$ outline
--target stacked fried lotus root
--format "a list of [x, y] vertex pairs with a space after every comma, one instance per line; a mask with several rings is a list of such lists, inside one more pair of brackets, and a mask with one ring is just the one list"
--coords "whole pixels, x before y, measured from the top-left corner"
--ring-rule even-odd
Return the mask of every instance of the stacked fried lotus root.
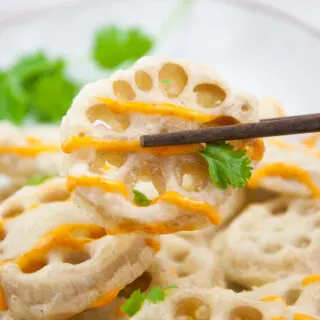
[[[210, 180], [207, 164], [198, 151], [203, 149], [202, 145], [194, 145], [144, 149], [140, 147], [139, 137], [143, 134], [170, 132], [186, 129], [194, 129], [210, 125], [213, 126], [254, 121], [258, 119], [258, 100], [251, 95], [238, 92], [219, 77], [214, 70], [202, 65], [182, 62], [174, 62], [150, 57], [146, 57], [137, 62], [131, 69], [118, 71], [111, 77], [86, 86], [75, 99], [61, 125], [62, 150], [68, 155], [63, 163], [63, 174], [67, 176], [69, 188], [73, 190], [75, 202], [80, 206], [101, 216], [105, 222], [105, 227], [114, 233], [138, 232], [142, 234], [165, 234], [180, 231], [201, 229], [222, 222], [219, 213], [220, 209], [232, 193], [232, 188], [220, 189]], [[248, 152], [255, 162], [263, 155], [256, 140], [245, 143], [239, 143], [239, 147], [248, 148]], [[133, 190], [143, 191], [152, 202], [150, 206], [139, 207], [133, 202], [134, 194]]]
[[19, 128], [8, 122], [2, 121], [0, 124], [0, 130], [1, 134], [0, 139], [0, 200], [3, 200], [22, 186], [31, 179], [49, 176], [57, 176], [59, 173], [59, 167], [61, 156], [60, 150], [59, 127], [51, 125], [39, 125], [29, 126], [25, 128]]
[[[144, 57], [129, 69], [117, 71], [113, 76], [85, 86], [79, 93], [61, 124], [60, 140], [56, 128], [38, 127], [19, 129], [4, 123], [0, 162], [3, 173], [12, 179], [14, 188], [3, 193], [3, 199], [34, 176], [51, 178], [37, 185], [24, 187], [0, 203], [1, 232], [0, 253], [0, 307], [5, 320], [100, 320], [124, 320], [130, 318], [138, 320], [312, 320], [320, 318], [320, 270], [317, 255], [319, 204], [316, 199], [317, 171], [309, 167], [303, 168], [312, 181], [307, 183], [296, 175], [273, 176], [260, 168], [270, 165], [263, 158], [263, 142], [257, 139], [229, 142], [225, 145], [243, 151], [255, 170], [249, 183], [250, 189], [235, 190], [232, 186], [222, 187], [211, 177], [208, 163], [201, 153], [207, 147], [202, 144], [142, 149], [138, 140], [142, 135], [258, 121], [259, 117], [279, 116], [280, 107], [271, 100], [261, 103], [253, 96], [230, 87], [213, 69], [199, 64], [149, 57]], [[252, 190], [262, 193], [272, 192], [274, 199], [244, 208]], [[313, 154], [313, 149], [301, 146], [309, 154]], [[303, 195], [303, 199], [293, 199], [292, 195]], [[276, 193], [286, 193], [279, 198]], [[62, 177], [57, 177], [59, 168]]]

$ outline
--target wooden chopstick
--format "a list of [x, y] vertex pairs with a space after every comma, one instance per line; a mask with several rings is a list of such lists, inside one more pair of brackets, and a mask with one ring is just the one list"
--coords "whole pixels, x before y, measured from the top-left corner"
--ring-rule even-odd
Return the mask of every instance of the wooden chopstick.
[[166, 146], [175, 145], [179, 145], [199, 143], [210, 142], [220, 142], [230, 140], [236, 140], [253, 138], [257, 138], [307, 133], [320, 131], [320, 113], [306, 115], [285, 117], [270, 119], [266, 119], [256, 123], [222, 126], [193, 130], [162, 134], [147, 135], [141, 136], [140, 140], [142, 147]]

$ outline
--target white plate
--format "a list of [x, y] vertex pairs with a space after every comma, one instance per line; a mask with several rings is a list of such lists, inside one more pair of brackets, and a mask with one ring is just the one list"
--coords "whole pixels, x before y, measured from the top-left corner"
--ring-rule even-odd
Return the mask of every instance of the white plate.
[[[252, 7], [244, 1], [230, 1], [196, 0], [173, 26], [153, 53], [174, 57], [185, 58], [210, 64], [214, 66], [228, 79], [236, 85], [261, 97], [272, 96], [280, 100], [288, 113], [297, 114], [319, 111], [318, 95], [320, 82], [320, 34], [298, 23], [295, 19], [284, 16], [275, 10], [267, 10], [263, 7]], [[87, 57], [93, 33], [97, 27], [104, 24], [115, 23], [123, 25], [140, 25], [152, 34], [157, 35], [161, 32], [163, 22], [178, 2], [171, 0], [115, 0], [111, 1], [91, 0], [61, 9], [49, 10], [0, 24], [0, 67], [11, 63], [18, 55], [43, 47], [52, 55], [62, 55], [70, 59], [72, 72], [84, 81], [89, 81], [100, 77], [104, 74], [97, 71]]]

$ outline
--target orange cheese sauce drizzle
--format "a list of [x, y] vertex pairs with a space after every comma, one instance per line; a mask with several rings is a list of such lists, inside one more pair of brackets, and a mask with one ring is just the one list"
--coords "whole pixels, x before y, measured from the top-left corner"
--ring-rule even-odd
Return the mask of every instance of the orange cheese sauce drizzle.
[[318, 275], [310, 275], [305, 278], [302, 280], [302, 284], [305, 286], [307, 286], [316, 282], [320, 282], [320, 274]]
[[[221, 219], [213, 206], [207, 203], [184, 196], [176, 192], [172, 191], [168, 191], [153, 200], [151, 205], [156, 203], [160, 201], [165, 201], [176, 205], [182, 208], [189, 210], [195, 211], [207, 217], [211, 222], [213, 224], [217, 225], [221, 223]], [[97, 187], [102, 189], [108, 192], [116, 192], [120, 193], [127, 199], [129, 198], [129, 194], [123, 182], [105, 179], [98, 177], [90, 177], [86, 176], [78, 177], [70, 177], [70, 175], [67, 179], [67, 187], [70, 192], [74, 190], [77, 187]], [[149, 230], [151, 234], [162, 229], [166, 234], [165, 230], [169, 227], [164, 226], [164, 224], [161, 228], [160, 224], [151, 224], [143, 226], [143, 230]], [[129, 226], [123, 226], [122, 230], [126, 230], [126, 232], [135, 231], [140, 231], [133, 228], [141, 228], [143, 224], [139, 225], [134, 225], [133, 223]], [[189, 227], [193, 230], [193, 227]], [[114, 230], [111, 232], [114, 234]]]
[[220, 122], [225, 119], [232, 119], [234, 123], [237, 120], [229, 116], [213, 115], [209, 115], [205, 113], [197, 111], [192, 110], [184, 107], [171, 104], [167, 103], [156, 103], [134, 102], [124, 102], [126, 101], [119, 102], [115, 100], [108, 98], [102, 97], [98, 97], [97, 100], [105, 104], [112, 112], [117, 113], [127, 113], [136, 112], [151, 115], [171, 116], [175, 116], [189, 120], [198, 121], [202, 123], [206, 123], [214, 121]]
[[182, 226], [174, 226], [167, 223], [154, 223], [146, 224], [138, 223], [131, 221], [130, 222], [120, 223], [115, 227], [111, 230], [107, 230], [107, 234], [114, 235], [125, 234], [135, 232], [143, 232], [152, 235], [157, 235], [170, 234], [182, 231], [195, 231], [199, 229], [194, 225]]
[[110, 291], [98, 298], [90, 307], [91, 308], [99, 308], [104, 307], [111, 304], [116, 298], [117, 297], [119, 292], [120, 292], [120, 289], [116, 288], [116, 289]]
[[180, 154], [193, 153], [203, 150], [205, 148], [200, 144], [195, 144], [180, 146], [170, 146], [158, 147], [144, 148], [141, 146], [139, 141], [128, 141], [124, 140], [112, 141], [106, 141], [90, 137], [72, 137], [63, 142], [62, 147], [63, 152], [70, 153], [81, 148], [86, 147], [93, 147], [97, 152], [101, 151], [126, 152], [150, 152], [157, 156], [180, 155]]
[[[53, 249], [59, 247], [67, 248], [77, 250], [82, 249], [84, 245], [94, 240], [103, 237], [106, 233], [104, 228], [96, 225], [78, 224], [71, 224], [67, 225], [63, 225], [48, 232], [40, 238], [36, 245], [30, 250], [13, 261], [20, 267], [23, 272], [32, 272], [36, 270], [38, 266], [46, 262], [46, 255]], [[83, 232], [86, 236], [76, 237], [73, 233], [79, 231]]]
[[318, 142], [319, 140], [320, 142], [320, 133], [316, 133], [314, 134], [313, 134], [303, 140], [302, 143], [306, 146], [310, 148], [312, 148], [316, 147], [316, 146]]
[[[33, 248], [24, 254], [14, 259], [3, 261], [0, 265], [0, 267], [9, 262], [13, 262], [17, 264], [22, 271], [26, 273], [30, 273], [38, 270], [46, 265], [46, 256], [52, 248], [63, 247], [73, 249], [81, 249], [87, 243], [95, 239], [100, 238], [106, 234], [104, 228], [94, 225], [74, 224], [69, 225], [64, 225], [50, 231], [41, 237]], [[7, 304], [1, 288], [0, 293], [0, 310], [3, 311], [7, 310]], [[87, 237], [76, 237], [71, 233], [75, 231], [84, 231]]]
[[43, 144], [39, 139], [31, 137], [26, 137], [25, 139], [27, 143], [27, 145], [22, 145], [20, 146], [18, 145], [0, 146], [0, 154], [16, 154], [22, 157], [36, 157], [38, 154], [46, 152], [59, 152], [60, 150], [59, 146]]
[[106, 191], [107, 192], [116, 192], [121, 194], [127, 199], [129, 199], [129, 194], [123, 182], [114, 180], [105, 179], [98, 177], [89, 177], [85, 176], [79, 177], [73, 177], [69, 176], [67, 179], [67, 188], [69, 192], [72, 192], [75, 188], [79, 186], [84, 187], [95, 187], [100, 188]]
[[[111, 141], [105, 141], [100, 139], [89, 137], [70, 137], [62, 143], [62, 151], [65, 153], [70, 153], [81, 148], [88, 147], [92, 147], [99, 152], [122, 152], [126, 153], [133, 152], [149, 152], [157, 156], [165, 156], [195, 153], [199, 151], [204, 150], [204, 146], [201, 144], [196, 144], [172, 146], [155, 147], [145, 148], [141, 146], [139, 141], [129, 141], [125, 140]], [[237, 149], [245, 149], [248, 156], [254, 160], [261, 160], [265, 150], [264, 144], [262, 139], [253, 139], [245, 142], [241, 141], [233, 141], [229, 143]]]
[[279, 300], [286, 306], [287, 305], [285, 301], [281, 296], [276, 296], [277, 295], [273, 296], [268, 296], [261, 299], [260, 300], [260, 301], [265, 302]]
[[157, 240], [153, 238], [145, 238], [145, 242], [147, 246], [152, 247], [155, 252], [159, 252], [161, 248], [160, 242]]
[[[203, 123], [209, 123], [210, 126], [217, 125], [219, 126], [224, 125], [237, 124], [240, 122], [233, 117], [222, 115], [210, 115], [183, 107], [171, 104], [135, 102], [120, 102], [107, 98], [99, 97], [98, 100], [106, 104], [111, 111], [115, 113], [123, 113], [138, 112], [146, 114], [153, 114], [167, 116], [175, 116], [191, 120], [199, 121]], [[157, 155], [161, 155], [165, 156], [170, 155], [175, 155], [189, 153], [193, 153], [203, 149], [202, 144], [196, 144], [180, 146], [155, 147], [146, 149], [141, 147], [139, 141], [125, 141], [121, 140], [117, 141], [103, 141], [103, 140], [90, 137], [70, 137], [62, 143], [62, 150], [66, 153], [70, 153], [73, 151], [83, 147], [93, 147], [98, 151], [132, 152], [147, 151]], [[247, 153], [254, 160], [261, 160], [264, 149], [262, 139], [252, 139], [253, 143], [248, 143]]]
[[293, 179], [302, 184], [308, 187], [311, 193], [314, 198], [320, 198], [320, 188], [315, 184], [313, 182], [308, 172], [300, 168], [295, 165], [282, 163], [278, 162], [279, 163], [274, 163], [268, 164], [262, 167], [255, 170], [252, 175], [248, 183], [248, 187], [255, 188], [259, 187], [262, 181], [266, 177], [281, 177], [285, 179]]
[[315, 158], [319, 158], [320, 156], [320, 155], [316, 149], [311, 147], [303, 148], [302, 149], [298, 147], [298, 145], [291, 144], [286, 141], [282, 140], [284, 139], [274, 138], [275, 137], [271, 138], [267, 138], [268, 143], [269, 143], [275, 146], [284, 150], [293, 151], [297, 151], [308, 156], [314, 157]]
[[[104, 228], [98, 225], [86, 224], [70, 224], [66, 225], [62, 225], [49, 231], [41, 237], [33, 248], [15, 259], [0, 262], [0, 267], [9, 262], [13, 262], [17, 264], [22, 271], [26, 273], [32, 273], [44, 267], [47, 263], [46, 257], [49, 252], [54, 249], [59, 247], [72, 249], [76, 250], [83, 249], [84, 245], [102, 237], [108, 234]], [[101, 307], [110, 304], [116, 297], [121, 288], [117, 288], [110, 291], [100, 297], [92, 304], [91, 308]], [[8, 307], [1, 286], [0, 289], [0, 311], [5, 311]], [[156, 251], [159, 249], [159, 245], [155, 239], [145, 239], [147, 245], [151, 247]], [[81, 236], [76, 235], [77, 232], [81, 232]]]
[[0, 311], [3, 312], [8, 310], [8, 307], [7, 302], [2, 288], [0, 285]]
[[285, 141], [278, 138], [269, 138], [267, 139], [268, 143], [269, 143], [279, 148], [290, 151], [295, 150], [297, 150], [296, 146], [293, 145]]
[[314, 317], [309, 315], [303, 314], [295, 314], [294, 316], [294, 320], [316, 320], [318, 319]]

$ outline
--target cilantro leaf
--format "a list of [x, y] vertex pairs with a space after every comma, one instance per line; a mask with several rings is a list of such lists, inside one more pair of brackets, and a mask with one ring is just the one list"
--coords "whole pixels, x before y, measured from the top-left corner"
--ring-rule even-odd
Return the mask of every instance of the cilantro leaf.
[[165, 80], [161, 80], [161, 83], [166, 84], [171, 84], [172, 82], [172, 81], [168, 79], [163, 79]]
[[63, 60], [59, 58], [57, 59], [50, 59], [46, 56], [44, 52], [38, 50], [37, 52], [20, 57], [16, 63], [10, 68], [9, 73], [13, 75], [20, 80], [23, 84], [27, 86], [31, 82], [44, 75], [60, 72], [64, 71], [65, 64]]
[[73, 98], [76, 94], [79, 89], [78, 85], [71, 81], [62, 74], [58, 73], [44, 77], [36, 81], [30, 88], [30, 96], [32, 107], [32, 113], [39, 121], [44, 122], [52, 122], [59, 121], [63, 117], [70, 106]]
[[146, 297], [147, 300], [153, 303], [157, 303], [165, 300], [165, 298], [168, 294], [170, 290], [178, 287], [175, 285], [171, 285], [166, 287], [161, 288], [160, 286], [156, 286], [152, 288], [149, 292]]
[[51, 178], [50, 176], [41, 176], [38, 175], [34, 176], [28, 180], [25, 184], [27, 186], [34, 186], [38, 185]]
[[132, 191], [134, 195], [134, 201], [137, 205], [142, 206], [148, 206], [150, 205], [152, 201], [147, 198], [143, 193], [135, 189], [132, 190]]
[[17, 79], [9, 74], [2, 74], [0, 81], [0, 119], [2, 120], [6, 119], [11, 121], [17, 124], [21, 124], [22, 123], [27, 112], [27, 98], [25, 90]]
[[126, 314], [131, 317], [137, 313], [139, 311], [146, 300], [150, 301], [152, 303], [157, 303], [165, 300], [165, 298], [167, 295], [169, 290], [177, 287], [176, 285], [172, 285], [170, 286], [164, 287], [162, 288], [159, 286], [154, 287], [150, 290], [148, 294], [142, 293], [140, 289], [134, 291], [126, 301], [120, 308], [120, 310]]
[[134, 291], [131, 295], [121, 307], [120, 310], [125, 313], [129, 316], [131, 317], [137, 313], [141, 308], [146, 299], [146, 296], [143, 292], [142, 294], [139, 288], [138, 290]]
[[246, 154], [245, 150], [236, 151], [232, 146], [225, 143], [221, 143], [219, 144], [207, 144], [205, 150], [199, 152], [202, 156], [208, 163], [209, 168], [209, 172], [211, 179], [216, 185], [219, 189], [226, 189], [230, 185], [234, 188], [243, 188], [249, 179], [252, 173], [251, 160]]
[[146, 299], [150, 301], [151, 302], [155, 303], [166, 300], [165, 299], [165, 294], [163, 290], [160, 286], [156, 286], [151, 289], [147, 295]]
[[78, 84], [67, 77], [65, 70], [65, 61], [59, 58], [55, 59], [49, 58], [43, 51], [38, 51], [31, 54], [28, 54], [19, 58], [14, 65], [7, 70], [0, 70], [0, 119], [6, 119], [20, 125], [28, 116], [41, 122], [52, 122], [59, 121], [66, 112], [70, 105], [74, 96], [78, 89]]
[[93, 47], [93, 56], [96, 63], [101, 67], [105, 69], [113, 69], [125, 62], [133, 62], [147, 53], [153, 47], [153, 40], [138, 28], [129, 28], [125, 29], [113, 25], [111, 26], [103, 27], [96, 32]]
[[167, 296], [167, 293], [165, 292], [171, 291], [169, 290], [179, 288], [175, 285], [168, 285], [170, 286], [163, 287], [163, 289]]

